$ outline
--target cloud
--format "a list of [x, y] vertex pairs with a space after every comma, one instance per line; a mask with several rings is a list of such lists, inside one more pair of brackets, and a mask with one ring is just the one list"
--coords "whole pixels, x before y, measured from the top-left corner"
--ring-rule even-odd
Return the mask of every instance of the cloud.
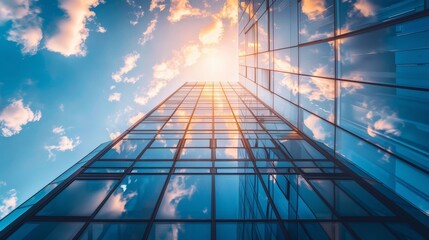
[[4, 181], [0, 181], [0, 187], [6, 186], [8, 184]]
[[21, 45], [21, 52], [24, 54], [29, 54], [31, 55], [36, 53], [41, 40], [43, 38], [43, 34], [41, 28], [42, 21], [40, 17], [38, 17], [40, 10], [36, 8], [31, 8], [31, 0], [7, 0], [0, 2], [0, 23], [8, 21], [12, 21], [12, 26], [8, 33], [7, 40], [10, 41], [15, 42], [19, 45]]
[[138, 10], [134, 12], [135, 19], [134, 20], [130, 20], [130, 24], [134, 26], [138, 24], [141, 17], [142, 18], [144, 15], [144, 11], [140, 10]]
[[122, 134], [119, 132], [113, 132], [109, 134], [109, 138], [112, 140], [113, 140], [120, 136]]
[[63, 112], [64, 112], [64, 104], [60, 104], [59, 107], [60, 111]]
[[204, 11], [201, 10], [197, 8], [194, 8], [190, 5], [189, 0], [171, 0], [171, 3], [169, 11], [170, 15], [166, 18], [171, 22], [174, 23], [179, 21], [186, 17], [197, 16], [201, 16], [205, 14]]
[[151, 2], [150, 6], [149, 11], [153, 11], [157, 8], [161, 11], [163, 11], [165, 9], [166, 5], [160, 3], [164, 3], [165, 0], [151, 0]]
[[299, 91], [300, 93], [305, 95], [310, 101], [331, 101], [335, 99], [335, 82], [331, 80], [327, 79], [319, 78], [315, 77], [311, 77], [308, 81], [299, 85]]
[[50, 158], [55, 157], [55, 155], [54, 151], [58, 151], [63, 152], [68, 151], [72, 151], [81, 143], [79, 137], [74, 138], [70, 138], [66, 136], [60, 136], [59, 141], [57, 145], [48, 145], [44, 147], [48, 152], [49, 153], [48, 157]]
[[135, 102], [141, 105], [145, 105], [148, 101], [156, 96], [162, 88], [168, 85], [166, 84], [180, 74], [181, 68], [183, 66], [190, 66], [196, 63], [199, 58], [200, 58], [201, 54], [200, 48], [198, 44], [189, 43], [183, 47], [178, 51], [173, 52], [173, 56], [168, 60], [153, 66], [153, 78], [149, 85], [149, 86], [143, 95], [136, 95], [134, 99]]
[[162, 203], [160, 211], [162, 212], [164, 217], [173, 218], [177, 217], [176, 214], [177, 208], [180, 202], [185, 198], [191, 199], [193, 195], [197, 190], [196, 184], [188, 184], [188, 187], [186, 183], [190, 176], [176, 175], [172, 179], [168, 185]]
[[96, 14], [90, 9], [96, 7], [104, 1], [100, 0], [60, 0], [60, 4], [59, 7], [64, 10], [67, 15], [67, 18], [60, 21], [57, 26], [58, 32], [54, 35], [48, 38], [46, 42], [46, 48], [51, 51], [59, 53], [65, 56], [70, 56], [74, 55], [79, 56], [86, 56], [86, 51], [85, 42], [89, 34], [89, 30], [86, 26], [86, 23], [92, 19]]
[[303, 0], [302, 3], [302, 12], [307, 15], [308, 19], [311, 20], [317, 20], [323, 17], [323, 13], [325, 12], [326, 8], [325, 4], [325, 0]]
[[113, 101], [120, 101], [121, 95], [121, 93], [115, 92], [116, 93], [112, 93], [108, 98], [108, 101], [112, 102]]
[[42, 116], [41, 112], [39, 111], [34, 112], [30, 109], [29, 105], [24, 106], [22, 98], [18, 100], [14, 100], [0, 112], [0, 123], [1, 129], [3, 136], [8, 137], [17, 134], [21, 131], [23, 126], [30, 122], [35, 122], [40, 120]]
[[368, 111], [366, 115], [367, 123], [367, 134], [372, 137], [376, 137], [378, 135], [382, 135], [387, 134], [395, 136], [401, 136], [401, 128], [404, 124], [402, 120], [398, 116], [396, 112], [390, 111], [387, 109], [380, 110], [373, 106], [373, 110]]
[[139, 76], [129, 77], [125, 77], [123, 80], [124, 83], [130, 83], [134, 84], [135, 83], [143, 77], [143, 75], [137, 75]]
[[17, 207], [18, 198], [17, 196], [17, 192], [15, 189], [11, 189], [6, 193], [6, 197], [2, 197], [1, 201], [0, 210], [0, 219], [2, 219], [3, 218]]
[[223, 19], [229, 19], [231, 25], [237, 24], [238, 20], [238, 4], [237, 0], [226, 0], [226, 1], [223, 7], [220, 12], [216, 14], [217, 17]]
[[148, 41], [153, 39], [153, 32], [155, 31], [157, 22], [158, 22], [158, 17], [159, 16], [155, 15], [154, 19], [152, 19], [148, 25], [147, 29], [145, 31], [142, 36], [139, 40], [139, 44], [141, 45], [145, 45]]
[[145, 115], [143, 112], [141, 112], [137, 113], [138, 114], [132, 116], [129, 118], [129, 122], [131, 125], [138, 121], [140, 119]]
[[199, 39], [204, 45], [215, 44], [219, 43], [222, 39], [224, 33], [224, 29], [222, 21], [216, 18], [213, 18], [213, 21], [206, 27], [201, 30], [199, 34]]
[[53, 128], [52, 132], [55, 134], [62, 135], [65, 133], [65, 129], [61, 126]]
[[324, 141], [329, 135], [330, 137], [330, 133], [326, 132], [323, 127], [322, 124], [321, 120], [317, 117], [313, 115], [309, 115], [304, 121], [305, 126], [312, 132], [313, 136], [314, 139]]
[[101, 26], [98, 26], [96, 31], [100, 33], [104, 33], [108, 31], [103, 27]]
[[366, 0], [357, 0], [354, 4], [354, 10], [359, 12], [359, 13], [365, 17], [375, 16], [375, 6], [370, 2]]
[[123, 75], [129, 72], [137, 66], [136, 63], [139, 58], [140, 58], [140, 54], [136, 52], [132, 52], [124, 57], [124, 65], [116, 72], [112, 74], [112, 79], [116, 82], [121, 82], [122, 80]]

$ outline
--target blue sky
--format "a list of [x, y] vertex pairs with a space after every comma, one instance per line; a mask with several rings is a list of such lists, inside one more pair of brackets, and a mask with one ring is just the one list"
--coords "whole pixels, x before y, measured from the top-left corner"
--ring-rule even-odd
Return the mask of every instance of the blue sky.
[[118, 135], [186, 81], [236, 81], [238, 64], [237, 57], [237, 1], [141, 0], [1, 0], [0, 5], [0, 213], [1, 218], [100, 144]]

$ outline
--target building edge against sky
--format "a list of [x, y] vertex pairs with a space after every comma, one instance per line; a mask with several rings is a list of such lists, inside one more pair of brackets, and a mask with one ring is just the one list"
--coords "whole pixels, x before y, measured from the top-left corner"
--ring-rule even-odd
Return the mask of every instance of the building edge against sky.
[[363, 177], [369, 176], [391, 189], [429, 216], [429, 143], [429, 58], [429, 18], [428, 1], [421, 0], [365, 1], [356, 0], [346, 1], [322, 0], [306, 1], [278, 0], [274, 1], [246, 1], [241, 6], [239, 15], [240, 81], [245, 87], [333, 155], [361, 173]]

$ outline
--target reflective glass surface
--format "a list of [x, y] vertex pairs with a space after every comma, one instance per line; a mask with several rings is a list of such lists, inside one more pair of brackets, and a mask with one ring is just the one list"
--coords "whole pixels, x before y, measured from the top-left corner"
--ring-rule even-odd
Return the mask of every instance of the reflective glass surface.
[[[328, 43], [319, 40], [292, 47], [298, 56], [302, 51], [314, 60], [308, 70], [325, 63], [333, 68], [302, 74], [298, 58], [289, 68], [293, 73], [265, 70], [270, 73], [261, 81], [254, 81], [256, 94], [237, 83], [186, 83], [136, 124], [136, 128], [131, 128], [92, 157], [79, 164], [72, 176], [52, 183], [6, 218], [7, 225], [0, 238], [75, 239], [333, 239], [367, 239], [373, 237], [391, 239], [423, 239], [427, 236], [429, 221], [426, 213], [429, 209], [425, 154], [426, 149], [423, 140], [412, 145], [413, 138], [423, 138], [425, 133], [424, 115], [414, 114], [405, 107], [414, 98], [415, 110], [424, 111], [425, 94], [416, 95], [414, 90], [360, 83], [363, 87], [352, 90], [348, 80], [335, 80], [335, 54], [319, 60], [318, 46], [336, 51], [331, 38]], [[253, 15], [261, 17], [282, 11], [268, 9], [262, 3]], [[297, 3], [277, 1], [278, 7], [296, 7], [302, 10], [307, 1]], [[382, 124], [382, 113], [391, 116], [386, 118]], [[254, 51], [272, 51], [255, 47]], [[371, 90], [371, 95], [363, 94], [366, 89]], [[413, 159], [404, 159], [413, 152]], [[262, 29], [254, 29], [257, 36]], [[333, 7], [326, 3], [327, 11]], [[254, 94], [263, 95], [259, 100]], [[333, 76], [325, 74], [332, 70]], [[288, 58], [285, 50], [284, 60]]]

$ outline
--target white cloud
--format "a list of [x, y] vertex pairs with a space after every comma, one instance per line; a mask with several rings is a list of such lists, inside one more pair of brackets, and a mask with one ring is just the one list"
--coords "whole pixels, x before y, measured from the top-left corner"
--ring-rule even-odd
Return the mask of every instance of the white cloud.
[[131, 125], [138, 121], [140, 119], [145, 115], [143, 112], [141, 112], [137, 113], [138, 114], [132, 116], [129, 118], [129, 122]]
[[325, 0], [303, 0], [302, 3], [302, 12], [307, 15], [308, 19], [312, 20], [316, 20], [321, 18], [323, 17], [323, 13], [326, 11]]
[[0, 181], [0, 187], [6, 186], [8, 184], [4, 181]]
[[151, 0], [150, 8], [149, 9], [150, 11], [154, 11], [157, 7], [160, 11], [163, 11], [165, 9], [166, 5], [161, 3], [164, 3], [165, 0]]
[[68, 151], [72, 151], [81, 143], [79, 137], [74, 138], [70, 138], [66, 136], [60, 136], [59, 141], [57, 145], [49, 145], [45, 146], [45, 148], [48, 152], [49, 153], [48, 157], [50, 158], [55, 157], [55, 155], [54, 151], [58, 151], [63, 152]]
[[139, 76], [129, 77], [125, 77], [123, 80], [123, 82], [127, 83], [131, 83], [133, 84], [135, 83], [143, 77], [143, 75], [137, 75]]
[[11, 189], [6, 193], [6, 197], [2, 197], [1, 201], [0, 210], [0, 219], [4, 218], [4, 217], [17, 207], [18, 198], [17, 196], [17, 192], [15, 189]]
[[65, 56], [70, 56], [74, 55], [78, 56], [82, 56], [86, 55], [85, 41], [89, 35], [89, 30], [86, 26], [86, 23], [92, 19], [96, 14], [90, 9], [96, 7], [104, 1], [100, 0], [60, 0], [60, 4], [59, 7], [64, 10], [67, 15], [67, 18], [60, 21], [57, 26], [58, 32], [54, 35], [48, 38], [46, 42], [46, 48], [51, 51], [60, 53]]
[[31, 0], [7, 0], [0, 2], [0, 23], [8, 21], [12, 21], [12, 26], [8, 33], [7, 40], [15, 42], [21, 46], [21, 52], [24, 54], [34, 54], [37, 52], [40, 42], [43, 37], [41, 26], [42, 21], [40, 17], [38, 17], [40, 10], [36, 8], [31, 8]]
[[119, 132], [113, 132], [109, 134], [109, 138], [112, 140], [116, 139], [119, 135], [120, 136], [121, 133]]
[[116, 93], [112, 93], [108, 98], [108, 101], [112, 102], [113, 101], [120, 101], [121, 95], [121, 93], [115, 92]]
[[103, 27], [101, 26], [98, 26], [96, 31], [100, 33], [104, 33], [108, 31]]
[[60, 104], [59, 107], [60, 111], [63, 112], [64, 112], [64, 104]]
[[199, 34], [199, 39], [204, 45], [209, 44], [215, 44], [219, 43], [222, 39], [224, 31], [224, 29], [222, 21], [216, 18], [213, 18], [213, 21], [206, 27], [201, 30]]
[[116, 82], [121, 82], [122, 80], [123, 75], [129, 72], [137, 66], [136, 63], [139, 58], [140, 58], [140, 54], [136, 52], [132, 52], [124, 57], [124, 65], [116, 72], [112, 74], [112, 79]]
[[130, 24], [134, 26], [138, 24], [140, 19], [144, 16], [144, 11], [140, 10], [136, 11], [134, 13], [135, 18], [134, 20], [130, 20]]
[[145, 105], [148, 101], [156, 96], [162, 88], [164, 88], [168, 83], [170, 81], [180, 74], [181, 68], [184, 66], [190, 66], [195, 64], [200, 57], [201, 53], [200, 48], [198, 44], [189, 43], [183, 47], [178, 51], [173, 52], [173, 56], [168, 60], [153, 66], [153, 78], [148, 87], [143, 95], [136, 95], [134, 99], [135, 102], [141, 105]]
[[375, 7], [370, 1], [364, 0], [357, 0], [354, 4], [354, 10], [360, 12], [360, 14], [366, 17], [374, 16], [375, 14]]
[[238, 4], [237, 0], [226, 0], [226, 1], [223, 7], [220, 12], [216, 14], [217, 17], [223, 19], [229, 19], [230, 21], [230, 25], [232, 25], [237, 24], [238, 20]]
[[330, 134], [324, 130], [323, 126], [322, 125], [322, 120], [321, 120], [317, 117], [313, 115], [309, 115], [304, 121], [305, 126], [312, 132], [314, 139], [324, 141]]
[[201, 16], [205, 14], [205, 12], [197, 8], [192, 7], [189, 2], [189, 0], [171, 0], [171, 3], [169, 11], [168, 21], [173, 22], [171, 23], [178, 22], [183, 19], [182, 18], [194, 16]]
[[53, 128], [52, 132], [55, 134], [62, 135], [65, 133], [65, 129], [61, 126]]
[[158, 17], [159, 16], [155, 15], [154, 19], [152, 19], [148, 25], [147, 29], [145, 31], [142, 36], [139, 40], [139, 44], [141, 45], [145, 45], [148, 41], [153, 39], [153, 32], [155, 31], [157, 22], [158, 21]]
[[8, 137], [17, 134], [21, 131], [23, 126], [30, 122], [35, 122], [40, 120], [42, 116], [41, 112], [39, 111], [34, 112], [30, 109], [29, 105], [24, 106], [22, 98], [18, 100], [14, 100], [0, 112], [0, 123], [1, 129], [3, 136]]

